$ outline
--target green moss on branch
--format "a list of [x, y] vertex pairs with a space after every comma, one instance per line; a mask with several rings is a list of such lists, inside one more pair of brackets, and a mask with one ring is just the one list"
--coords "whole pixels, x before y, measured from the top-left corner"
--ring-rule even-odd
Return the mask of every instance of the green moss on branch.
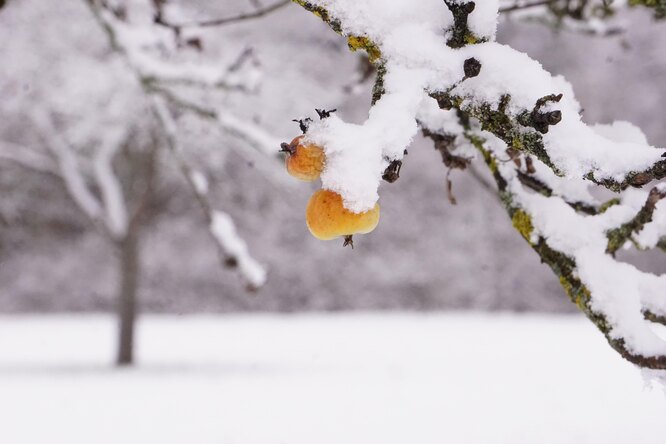
[[651, 190], [645, 203], [639, 212], [628, 222], [615, 229], [612, 230], [607, 233], [608, 241], [606, 252], [610, 254], [614, 254], [628, 241], [632, 238], [633, 234], [641, 231], [647, 223], [651, 222], [656, 208], [656, 204], [662, 199], [666, 197], [666, 192], [661, 191], [656, 187]]

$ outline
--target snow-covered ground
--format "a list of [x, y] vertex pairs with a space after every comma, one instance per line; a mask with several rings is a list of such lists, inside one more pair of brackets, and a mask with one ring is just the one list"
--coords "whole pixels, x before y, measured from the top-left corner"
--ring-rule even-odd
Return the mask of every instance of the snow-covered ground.
[[663, 443], [666, 432], [666, 397], [660, 389], [646, 389], [640, 372], [614, 353], [590, 323], [578, 316], [450, 314], [360, 314], [348, 315], [144, 317], [139, 327], [139, 367], [120, 371], [109, 368], [114, 336], [113, 319], [103, 316], [33, 316], [0, 318], [0, 442], [8, 444], [79, 443], [169, 444], [174, 443], [262, 444], [549, 443]]

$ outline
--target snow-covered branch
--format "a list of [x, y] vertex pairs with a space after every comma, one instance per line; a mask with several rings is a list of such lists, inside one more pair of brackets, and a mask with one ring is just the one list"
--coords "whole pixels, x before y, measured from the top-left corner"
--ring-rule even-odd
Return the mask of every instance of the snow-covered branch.
[[[174, 61], [164, 57], [165, 50], [173, 53], [181, 36], [179, 31], [175, 34], [154, 21], [133, 23], [128, 22], [125, 11], [120, 12], [101, 0], [84, 0], [90, 7], [93, 14], [108, 36], [112, 48], [123, 56], [130, 67], [136, 74], [140, 82], [147, 84], [182, 85], [194, 86], [206, 89], [211, 88], [254, 91], [261, 77], [253, 58], [248, 56], [247, 50], [241, 51], [236, 61], [229, 64], [203, 63], [181, 60]], [[201, 46], [200, 40], [192, 38], [193, 45]]]
[[[184, 98], [180, 95], [165, 88], [155, 87], [154, 93], [166, 99], [169, 103], [179, 109], [191, 112], [202, 118], [210, 121], [224, 132], [241, 142], [240, 144], [230, 144], [230, 148], [234, 149], [237, 153], [248, 161], [253, 163], [266, 179], [281, 187], [289, 187], [294, 185], [282, 171], [281, 166], [273, 160], [279, 157], [279, 152], [274, 148], [280, 145], [282, 140], [267, 132], [261, 127], [249, 121], [242, 120], [234, 115], [219, 109], [203, 105]], [[248, 146], [254, 149], [248, 151]]]
[[[666, 277], [643, 272], [628, 264], [617, 261], [608, 253], [611, 245], [623, 245], [635, 230], [640, 231], [637, 220], [644, 220], [647, 210], [641, 210], [635, 216], [633, 205], [624, 202], [613, 205], [593, 215], [578, 211], [558, 195], [546, 196], [535, 192], [522, 184], [518, 177], [520, 170], [510, 163], [500, 162], [505, 150], [505, 143], [477, 127], [468, 131], [465, 135], [481, 152], [497, 183], [501, 197], [515, 227], [539, 255], [542, 261], [551, 267], [570, 298], [595, 324], [606, 336], [610, 344], [627, 359], [639, 365], [654, 368], [666, 368], [666, 345], [651, 329], [645, 318], [656, 321], [666, 313], [666, 301], [663, 296]], [[555, 176], [549, 169], [543, 168], [536, 174], [561, 187], [573, 187], [573, 181]], [[652, 206], [657, 195], [653, 191], [648, 195], [644, 208]], [[586, 190], [584, 182], [578, 182], [582, 192]]]
[[[167, 99], [175, 106], [195, 113], [214, 122], [222, 131], [234, 137], [243, 143], [231, 146], [238, 149], [241, 155], [257, 160], [254, 155], [246, 152], [246, 147], [250, 146], [267, 158], [277, 158], [277, 149], [284, 138], [272, 135], [259, 126], [236, 116], [227, 111], [200, 103], [190, 98], [184, 99], [169, 86], [183, 85], [198, 86], [205, 92], [207, 88], [223, 86], [228, 89], [239, 89], [248, 91], [255, 89], [260, 77], [258, 72], [255, 68], [246, 69], [248, 64], [254, 64], [253, 52], [248, 48], [242, 51], [237, 58], [223, 68], [191, 63], [171, 63], [163, 60], [148, 49], [156, 47], [168, 47], [168, 38], [161, 35], [159, 26], [153, 23], [151, 30], [135, 29], [122, 19], [99, 0], [85, 0], [89, 5], [95, 17], [105, 31], [113, 49], [122, 56], [130, 70], [135, 74], [148, 98], [158, 95]], [[283, 184], [283, 177], [274, 173], [274, 168], [261, 166], [268, 177]], [[277, 4], [271, 7], [260, 8], [260, 17], [278, 9]], [[158, 6], [158, 16], [164, 6]], [[258, 159], [261, 164], [264, 159]]]
[[[239, 236], [229, 215], [214, 208], [209, 199], [207, 181], [204, 175], [190, 166], [181, 148], [175, 123], [167, 102], [182, 109], [189, 110], [214, 121], [225, 131], [254, 147], [265, 155], [276, 154], [280, 139], [271, 136], [257, 126], [244, 122], [228, 113], [181, 98], [166, 86], [175, 83], [187, 83], [206, 87], [223, 85], [227, 87], [231, 85], [252, 89], [256, 81], [256, 74], [240, 73], [240, 69], [251, 56], [251, 51], [243, 51], [237, 60], [222, 71], [192, 64], [171, 64], [163, 61], [146, 51], [154, 42], [147, 42], [137, 36], [137, 31], [133, 29], [103, 3], [96, 0], [86, 0], [99, 23], [106, 33], [112, 48], [123, 58], [130, 71], [136, 75], [158, 121], [167, 145], [203, 211], [218, 250], [223, 265], [238, 269], [239, 273], [250, 289], [257, 289], [265, 283], [267, 271], [249, 254], [246, 242]], [[164, 26], [163, 20], [157, 20]]]
[[265, 156], [276, 157], [277, 153], [276, 147], [279, 147], [282, 139], [270, 134], [259, 126], [250, 122], [242, 120], [232, 114], [216, 108], [206, 106], [183, 98], [179, 95], [163, 88], [156, 88], [151, 91], [165, 98], [174, 105], [184, 110], [190, 111], [201, 117], [211, 120], [224, 131], [241, 140], [254, 149]]
[[93, 174], [100, 191], [100, 198], [93, 192], [82, 166], [75, 151], [54, 126], [49, 116], [43, 113], [36, 113], [34, 119], [36, 125], [39, 129], [41, 138], [54, 157], [59, 168], [58, 175], [62, 178], [69, 193], [73, 200], [92, 222], [114, 240], [122, 239], [127, 232], [129, 223], [125, 198], [119, 181], [113, 170], [113, 161], [118, 150], [124, 141], [126, 136], [125, 131], [117, 131], [102, 142], [102, 146], [98, 150], [93, 163]]
[[221, 261], [223, 265], [237, 269], [249, 288], [256, 289], [264, 285], [266, 278], [266, 271], [255, 259], [250, 256], [246, 243], [238, 234], [232, 219], [228, 214], [214, 208], [209, 198], [209, 187], [205, 175], [192, 167], [185, 158], [177, 134], [176, 124], [163, 98], [156, 96], [153, 100], [154, 110], [163, 127], [167, 146], [172, 154], [203, 211], [212, 236], [216, 243]]
[[79, 163], [78, 158], [68, 143], [64, 140], [60, 134], [54, 127], [49, 116], [39, 113], [35, 117], [35, 123], [38, 127], [41, 133], [40, 135], [45, 145], [50, 151], [56, 160], [58, 165], [61, 177], [71, 197], [83, 212], [89, 218], [96, 224], [106, 227], [102, 205], [99, 200], [90, 189]]
[[[535, 156], [559, 175], [583, 177], [614, 191], [621, 191], [630, 186], [641, 186], [666, 176], [666, 160], [663, 156], [666, 151], [658, 150], [646, 143], [612, 142], [585, 125], [580, 119], [578, 105], [570, 92], [568, 100], [550, 100], [549, 111], [541, 112], [539, 104], [544, 98], [561, 96], [550, 95], [536, 99], [533, 107], [514, 105], [511, 100], [522, 95], [517, 83], [514, 90], [507, 81], [507, 93], [499, 97], [490, 97], [484, 100], [473, 96], [476, 86], [462, 83], [448, 93], [434, 93], [442, 109], [459, 109], [480, 121], [484, 130], [491, 132], [512, 148]], [[483, 68], [489, 77], [496, 71], [486, 63]], [[569, 85], [557, 86], [557, 91], [570, 91]], [[519, 63], [525, 60], [515, 60], [517, 66], [529, 66]], [[528, 73], [519, 76], [530, 78]], [[549, 84], [544, 77], [544, 86]], [[456, 91], [462, 92], [457, 96]]]
[[125, 131], [116, 131], [116, 134], [111, 134], [102, 142], [102, 146], [98, 149], [94, 161], [93, 168], [96, 181], [101, 193], [104, 208], [106, 224], [110, 233], [114, 238], [119, 239], [123, 238], [127, 233], [129, 225], [129, 217], [125, 197], [123, 193], [121, 185], [113, 170], [113, 160], [124, 140], [126, 136]]
[[4, 140], [0, 142], [0, 161], [10, 161], [27, 169], [43, 173], [47, 173], [57, 175], [59, 174], [59, 170], [52, 160], [46, 156], [38, 153], [32, 150], [27, 147]]
[[[383, 175], [403, 159], [405, 150], [420, 127], [433, 141], [447, 167], [464, 169], [479, 153], [489, 168], [514, 226], [558, 277], [567, 293], [621, 355], [640, 366], [666, 369], [666, 343], [651, 330], [650, 321], [666, 320], [666, 276], [656, 276], [616, 260], [613, 254], [630, 241], [642, 248], [658, 246], [666, 234], [666, 216], [661, 202], [664, 192], [660, 184], [651, 192], [635, 189], [666, 176], [666, 150], [650, 146], [638, 128], [626, 123], [590, 126], [582, 122], [579, 107], [570, 84], [560, 76], [553, 76], [526, 55], [494, 41], [500, 6], [499, 0], [476, 2], [460, 0], [391, 0], [389, 8], [385, 1], [323, 0], [309, 1], [293, 0], [328, 23], [333, 30], [348, 37], [351, 49], [365, 49], [380, 68], [368, 120], [360, 126], [347, 123], [334, 116], [310, 125], [305, 140], [323, 147], [327, 161], [321, 174], [322, 186], [341, 195], [346, 209], [359, 213], [374, 207]], [[600, 185], [620, 194], [619, 198], [600, 203], [590, 189]], [[562, 2], [549, 2], [549, 8]]]

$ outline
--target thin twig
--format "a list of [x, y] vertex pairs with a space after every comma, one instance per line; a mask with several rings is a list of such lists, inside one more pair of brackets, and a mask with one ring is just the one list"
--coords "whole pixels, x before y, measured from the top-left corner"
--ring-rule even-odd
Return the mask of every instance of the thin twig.
[[499, 197], [497, 193], [497, 188], [487, 180], [485, 176], [477, 169], [473, 163], [468, 166], [468, 170], [471, 176], [480, 184], [482, 188], [488, 192], [491, 196], [499, 201]]
[[555, 2], [557, 0], [540, 0], [535, 2], [525, 3], [517, 2], [513, 5], [508, 7], [500, 8], [498, 13], [506, 13], [518, 10], [526, 9], [534, 7], [543, 6], [550, 4]]
[[209, 19], [205, 20], [180, 23], [173, 23], [166, 21], [160, 14], [156, 19], [156, 23], [174, 29], [197, 27], [214, 27], [243, 21], [261, 17], [279, 9], [292, 2], [289, 0], [281, 0], [269, 6], [264, 7], [255, 11], [234, 16], [215, 19]]

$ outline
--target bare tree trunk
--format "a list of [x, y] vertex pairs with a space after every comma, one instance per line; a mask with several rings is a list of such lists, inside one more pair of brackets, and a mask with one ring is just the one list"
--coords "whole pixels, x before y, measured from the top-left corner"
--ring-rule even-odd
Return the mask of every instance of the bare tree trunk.
[[157, 171], [157, 165], [159, 142], [155, 135], [151, 131], [152, 143], [148, 152], [140, 152], [125, 159], [129, 167], [129, 177], [126, 195], [130, 196], [130, 201], [135, 204], [130, 216], [126, 235], [116, 242], [118, 256], [119, 284], [117, 296], [118, 330], [118, 340], [116, 362], [117, 366], [131, 366], [134, 362], [135, 328], [138, 311], [138, 289], [141, 273], [140, 243], [143, 225], [149, 221], [153, 215], [154, 209], [150, 208], [154, 197], [154, 189]]
[[128, 366], [133, 364], [134, 354], [134, 335], [137, 312], [137, 294], [140, 271], [139, 244], [139, 230], [135, 227], [130, 227], [127, 236], [118, 243], [119, 251], [119, 271], [118, 310], [119, 332], [116, 365], [121, 366]]

